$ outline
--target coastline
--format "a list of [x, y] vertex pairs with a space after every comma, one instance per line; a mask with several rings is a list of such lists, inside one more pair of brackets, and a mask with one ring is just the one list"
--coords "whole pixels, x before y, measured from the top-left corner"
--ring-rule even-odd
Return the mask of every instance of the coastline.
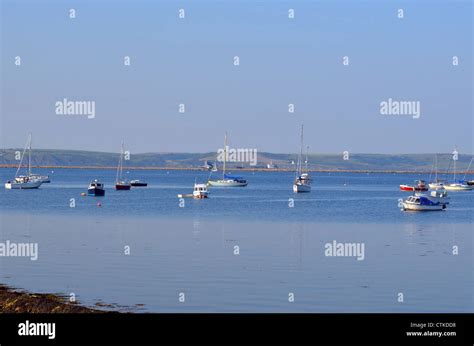
[[[354, 173], [369, 174], [373, 173], [390, 174], [429, 174], [432, 172], [425, 170], [359, 170], [337, 169], [309, 169], [308, 172], [321, 173]], [[209, 171], [200, 167], [152, 167], [130, 166], [126, 170], [140, 170], [163, 171], [200, 171], [209, 172]], [[78, 166], [46, 165], [37, 165], [31, 167], [34, 169], [86, 169], [109, 170], [115, 170], [118, 168], [114, 166]], [[294, 168], [262, 168], [229, 168], [233, 171], [246, 172], [294, 172]], [[7, 164], [0, 164], [0, 168], [17, 168], [17, 165]], [[467, 171], [457, 171], [456, 174], [474, 174], [474, 170]], [[454, 172], [450, 172], [451, 175]]]
[[83, 306], [78, 303], [73, 303], [67, 302], [65, 298], [55, 294], [39, 294], [15, 290], [7, 286], [0, 284], [0, 314], [5, 313], [108, 313], [113, 311], [98, 310]]

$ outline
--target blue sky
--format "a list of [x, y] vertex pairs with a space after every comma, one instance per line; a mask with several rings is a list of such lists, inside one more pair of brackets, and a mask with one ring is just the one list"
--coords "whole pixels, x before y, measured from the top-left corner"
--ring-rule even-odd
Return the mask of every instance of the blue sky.
[[[373, 153], [417, 153], [450, 152], [456, 146], [461, 153], [473, 153], [473, 136], [472, 1], [147, 1], [22, 1], [2, 0], [2, 21], [0, 146], [5, 147], [23, 147], [29, 130], [33, 132], [34, 146], [44, 148], [119, 151], [122, 138], [131, 152], [195, 152], [214, 151], [222, 146], [224, 130], [229, 132], [230, 146], [276, 152], [295, 152], [298, 148], [300, 123], [305, 124], [305, 141], [313, 153], [339, 153], [343, 151]], [[57, 116], [54, 103], [63, 99], [96, 101], [96, 118]], [[379, 102], [389, 99], [420, 101], [421, 119], [404, 116], [381, 116]], [[131, 56], [131, 66], [123, 66], [123, 56]], [[185, 20], [177, 18], [180, 7], [186, 10]], [[76, 19], [69, 19], [69, 8], [76, 9]], [[233, 66], [233, 56], [240, 56], [240, 67]], [[288, 113], [288, 103], [295, 103], [295, 114]], [[187, 106], [184, 114], [177, 112], [180, 102]], [[459, 56], [459, 66], [452, 66], [452, 56]], [[289, 8], [295, 9], [295, 19], [288, 19]], [[349, 56], [349, 67], [342, 64], [342, 56]], [[404, 9], [404, 19], [397, 18], [398, 8]], [[21, 56], [22, 66], [15, 66], [15, 56]]]

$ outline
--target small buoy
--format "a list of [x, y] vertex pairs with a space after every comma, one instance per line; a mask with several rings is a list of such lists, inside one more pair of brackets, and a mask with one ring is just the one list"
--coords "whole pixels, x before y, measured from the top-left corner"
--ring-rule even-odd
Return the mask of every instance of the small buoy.
[[102, 205], [101, 202], [98, 202], [97, 205], [99, 207], [103, 206]]
[[80, 196], [84, 196], [88, 195], [84, 192], [80, 194], [82, 195]]

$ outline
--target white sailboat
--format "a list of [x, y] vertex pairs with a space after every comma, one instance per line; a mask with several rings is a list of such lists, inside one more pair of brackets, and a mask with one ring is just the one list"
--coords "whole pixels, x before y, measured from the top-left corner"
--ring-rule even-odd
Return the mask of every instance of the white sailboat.
[[244, 187], [248, 185], [247, 180], [246, 180], [241, 177], [236, 176], [232, 176], [226, 173], [227, 148], [227, 133], [225, 133], [224, 148], [223, 171], [222, 179], [214, 180], [208, 180], [208, 185], [218, 187]]
[[295, 181], [293, 185], [293, 190], [295, 193], [306, 192], [311, 192], [311, 179], [308, 172], [307, 167], [307, 157], [306, 160], [306, 172], [303, 172], [303, 164], [302, 160], [303, 150], [303, 125], [301, 125], [301, 141], [300, 152], [298, 157]]
[[465, 181], [461, 180], [456, 181], [456, 161], [453, 157], [453, 183], [449, 184], [445, 184], [444, 187], [446, 190], [455, 191], [464, 191], [473, 190], [474, 186], [470, 185], [468, 185]]
[[444, 189], [444, 183], [442, 180], [438, 179], [438, 170], [437, 157], [437, 153], [435, 156], [435, 178], [434, 182], [430, 182], [429, 185], [430, 188], [434, 190]]
[[[34, 189], [38, 188], [42, 185], [43, 181], [40, 179], [35, 179], [31, 172], [31, 147], [32, 137], [31, 132], [28, 137], [27, 143], [21, 156], [20, 162], [14, 178], [12, 181], [8, 181], [4, 184], [6, 189]], [[27, 175], [18, 175], [22, 165], [25, 154], [28, 149], [28, 166]]]

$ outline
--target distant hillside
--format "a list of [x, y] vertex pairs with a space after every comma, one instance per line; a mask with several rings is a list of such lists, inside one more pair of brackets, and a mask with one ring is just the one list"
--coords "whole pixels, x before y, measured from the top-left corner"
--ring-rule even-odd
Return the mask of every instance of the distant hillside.
[[[434, 154], [415, 154], [397, 155], [375, 154], [351, 154], [348, 160], [344, 160], [342, 155], [318, 154], [311, 154], [308, 158], [310, 170], [334, 170], [375, 171], [400, 171], [431, 172], [434, 161]], [[73, 167], [116, 167], [118, 160], [118, 154], [86, 151], [52, 150], [39, 149], [33, 151], [32, 162], [33, 166], [41, 166], [56, 167], [60, 166]], [[129, 161], [125, 162], [126, 167], [155, 168], [201, 168], [206, 161], [212, 162], [216, 160], [216, 152], [207, 153], [152, 153], [132, 154]], [[266, 168], [268, 163], [272, 163], [282, 170], [293, 170], [294, 166], [291, 161], [296, 161], [297, 157], [293, 154], [278, 154], [262, 152], [258, 154], [258, 161], [257, 166], [251, 166], [247, 163], [228, 163], [229, 168], [234, 169], [240, 168], [245, 169], [255, 168], [260, 169]], [[15, 152], [22, 149], [7, 149], [0, 151], [0, 166], [19, 164], [15, 159]], [[452, 154], [438, 154], [438, 161], [439, 173], [445, 173], [448, 169], [452, 170]], [[457, 171], [465, 171], [471, 159], [471, 155], [460, 155], [457, 164]], [[470, 169], [474, 172], [474, 163]], [[222, 166], [218, 162], [218, 167]]]

